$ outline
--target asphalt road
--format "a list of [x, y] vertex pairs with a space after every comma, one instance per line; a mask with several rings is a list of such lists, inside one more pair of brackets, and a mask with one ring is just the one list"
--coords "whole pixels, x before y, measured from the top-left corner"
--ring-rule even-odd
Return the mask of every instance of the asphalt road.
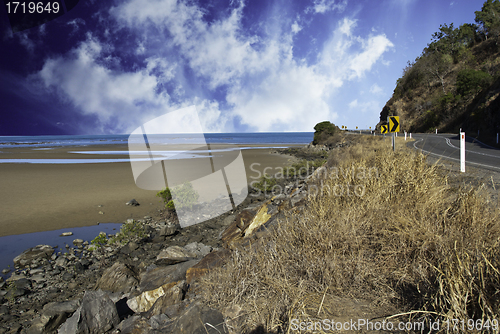
[[[421, 150], [425, 153], [430, 155], [460, 162], [460, 142], [458, 134], [413, 134], [414, 141], [407, 144], [410, 147]], [[500, 150], [482, 143], [471, 137], [466, 137], [466, 165], [472, 165], [472, 166], [499, 172], [500, 170]]]

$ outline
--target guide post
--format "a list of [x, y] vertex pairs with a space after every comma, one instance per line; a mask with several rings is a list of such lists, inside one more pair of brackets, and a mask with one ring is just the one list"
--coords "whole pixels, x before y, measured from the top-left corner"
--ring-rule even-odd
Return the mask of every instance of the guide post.
[[461, 172], [465, 172], [465, 132], [460, 132], [460, 170]]

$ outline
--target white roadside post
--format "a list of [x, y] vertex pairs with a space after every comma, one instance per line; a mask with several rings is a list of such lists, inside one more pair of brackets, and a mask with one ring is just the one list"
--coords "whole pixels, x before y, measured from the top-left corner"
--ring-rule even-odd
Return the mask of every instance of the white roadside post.
[[407, 132], [405, 130], [404, 134], [405, 132], [405, 142], [407, 139]]
[[409, 136], [411, 140], [412, 137], [412, 133], [411, 132]]
[[460, 135], [460, 170], [461, 172], [465, 172], [465, 132], [461, 132]]
[[435, 133], [437, 134], [438, 131], [436, 127]]
[[499, 142], [499, 133], [497, 133], [496, 140], [496, 144], [500, 143]]

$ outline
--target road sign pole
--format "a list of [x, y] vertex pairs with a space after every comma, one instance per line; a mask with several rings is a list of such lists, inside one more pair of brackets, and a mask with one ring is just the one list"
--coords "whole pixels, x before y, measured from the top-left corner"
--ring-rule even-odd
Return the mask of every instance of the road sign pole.
[[460, 135], [460, 170], [461, 172], [465, 172], [465, 132], [461, 132]]
[[497, 133], [496, 140], [497, 145], [499, 142], [499, 133]]
[[394, 152], [395, 150], [395, 133], [392, 133], [392, 146]]

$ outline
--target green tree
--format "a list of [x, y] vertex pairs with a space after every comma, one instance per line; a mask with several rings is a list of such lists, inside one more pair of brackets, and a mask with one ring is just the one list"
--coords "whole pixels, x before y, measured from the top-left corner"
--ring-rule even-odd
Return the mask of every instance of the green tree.
[[500, 0], [487, 0], [483, 5], [481, 11], [475, 11], [475, 22], [479, 24], [480, 30], [484, 35], [486, 39], [489, 37], [498, 37], [500, 30]]
[[482, 71], [478, 71], [471, 69], [466, 69], [459, 72], [457, 76], [457, 80], [456, 85], [457, 93], [463, 96], [466, 96], [470, 94], [474, 94], [490, 85], [492, 81], [492, 77], [487, 73]]
[[314, 145], [320, 144], [327, 140], [330, 137], [334, 135], [340, 130], [337, 126], [332, 123], [328, 121], [324, 121], [315, 125], [314, 130], [315, 130], [313, 144]]

